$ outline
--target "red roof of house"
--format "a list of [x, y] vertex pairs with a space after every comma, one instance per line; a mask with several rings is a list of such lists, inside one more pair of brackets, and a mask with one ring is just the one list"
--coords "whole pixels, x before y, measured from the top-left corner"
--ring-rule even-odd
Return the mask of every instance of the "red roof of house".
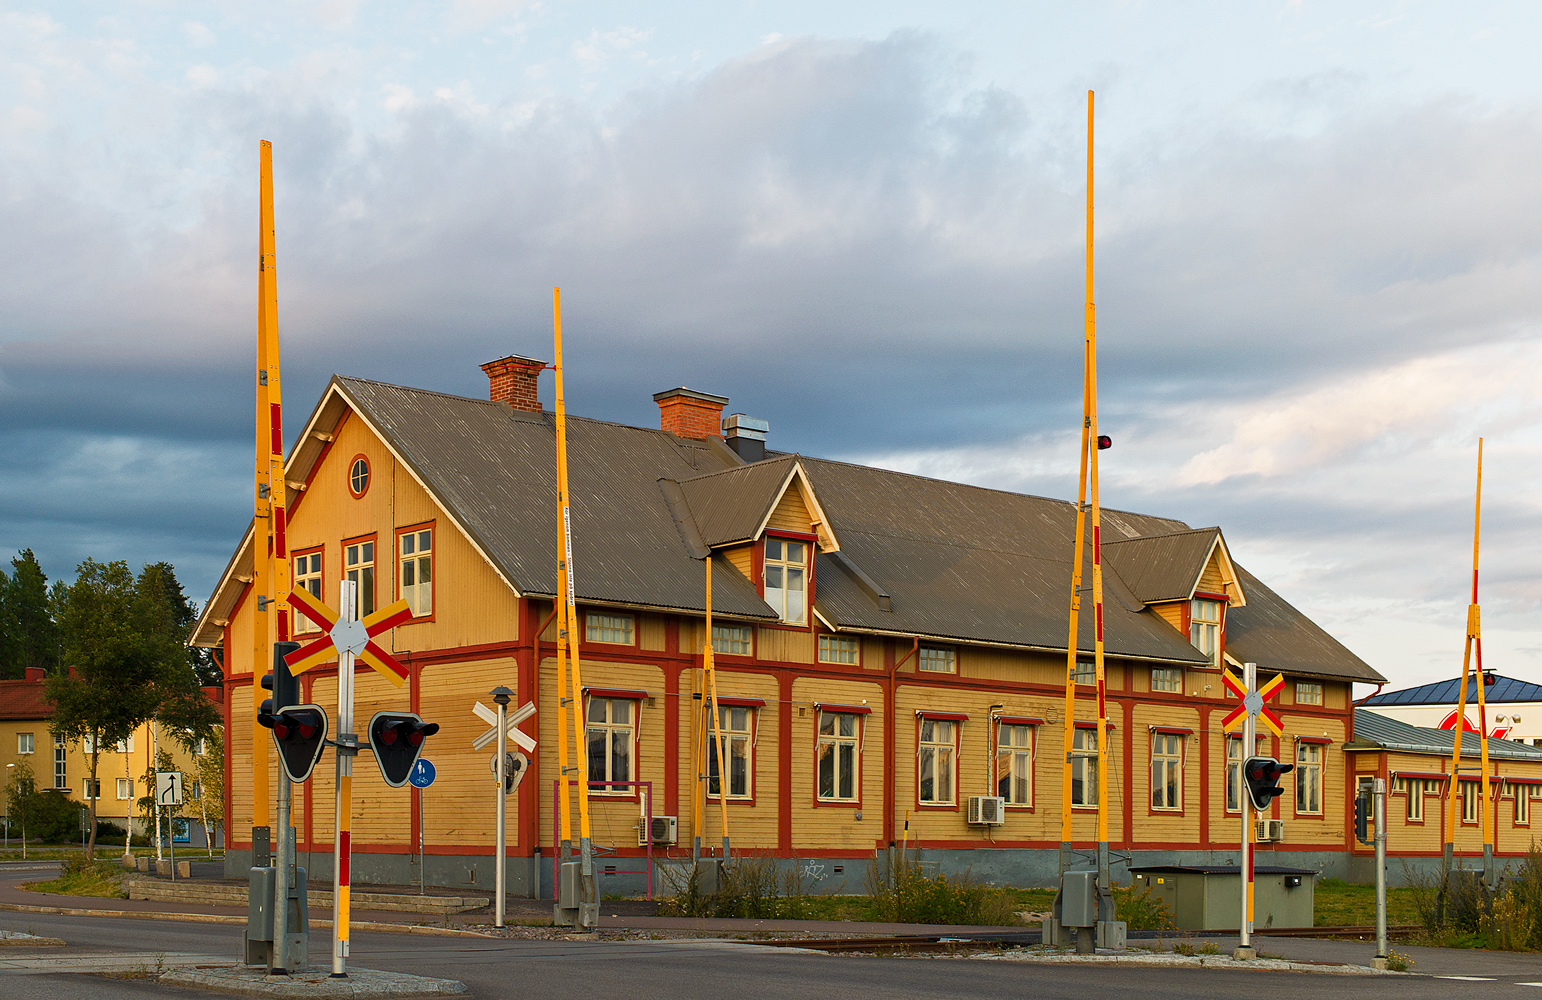
[[52, 709], [44, 696], [44, 685], [41, 681], [11, 680], [0, 682], [0, 720], [45, 720], [51, 717]]

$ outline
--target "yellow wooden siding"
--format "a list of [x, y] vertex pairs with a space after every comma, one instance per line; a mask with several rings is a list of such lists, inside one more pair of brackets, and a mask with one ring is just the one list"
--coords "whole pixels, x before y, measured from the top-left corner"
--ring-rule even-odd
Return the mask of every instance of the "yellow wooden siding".
[[[778, 841], [779, 721], [778, 686], [774, 678], [761, 674], [740, 673], [721, 668], [716, 679], [720, 698], [738, 697], [763, 699], [767, 704], [760, 710], [753, 751], [753, 804], [740, 800], [729, 800], [729, 829], [733, 846], [756, 850], [775, 850]], [[721, 838], [720, 806], [715, 798], [707, 800], [704, 816], [704, 843], [717, 844]], [[688, 714], [681, 729], [681, 755], [683, 761], [689, 761], [690, 718]], [[688, 770], [686, 781], [680, 786], [682, 803], [688, 801], [693, 793]], [[683, 839], [690, 827], [681, 827]]]
[[[662, 670], [645, 665], [582, 661], [582, 681], [585, 688], [606, 687], [647, 691], [649, 698], [637, 703], [633, 779], [653, 781], [658, 805], [654, 812], [662, 813], [664, 797], [665, 694]], [[556, 660], [548, 657], [540, 665], [539, 748], [542, 785], [536, 796], [541, 805], [541, 845], [550, 847], [552, 834], [552, 784], [558, 772], [557, 733]], [[591, 835], [596, 846], [636, 848], [641, 811], [639, 801], [620, 801], [614, 796], [591, 793]], [[570, 788], [574, 840], [578, 838], [577, 788]], [[572, 758], [573, 739], [571, 705], [567, 710], [571, 764], [583, 765], [584, 757]], [[575, 746], [582, 748], [585, 743], [581, 737]]]
[[[1389, 780], [1387, 801], [1388, 835], [1388, 852], [1395, 853], [1406, 851], [1439, 852], [1442, 847], [1441, 833], [1445, 801], [1442, 793], [1423, 796], [1423, 823], [1410, 823], [1407, 818], [1407, 795], [1393, 794], [1392, 783], [1397, 771], [1439, 772], [1443, 770], [1442, 761], [1436, 758], [1410, 754], [1387, 754]], [[1382, 755], [1374, 752], [1353, 755], [1378, 765]]]
[[[1140, 840], [1189, 843], [1199, 841], [1199, 817], [1205, 806], [1199, 791], [1200, 770], [1205, 764], [1199, 749], [1199, 714], [1197, 710], [1162, 704], [1136, 704], [1133, 715], [1134, 725], [1129, 737], [1133, 741], [1130, 779], [1134, 824]], [[1182, 756], [1183, 799], [1181, 812], [1152, 811], [1151, 762], [1154, 734], [1151, 729], [1153, 725], [1195, 729], [1193, 734], [1182, 737]]]
[[769, 516], [767, 527], [772, 529], [805, 533], [813, 533], [812, 517], [804, 497], [801, 482], [795, 477]]
[[[361, 753], [355, 760], [353, 772], [353, 839], [362, 844], [383, 844], [404, 847], [413, 842], [414, 833], [410, 819], [410, 786], [392, 788], [386, 785], [371, 754]], [[363, 742], [367, 740], [369, 720], [378, 711], [410, 711], [410, 693], [406, 684], [398, 688], [372, 669], [356, 670], [354, 685], [355, 711], [355, 731]]]
[[655, 651], [664, 651], [666, 643], [666, 630], [664, 618], [660, 615], [648, 614], [639, 614], [637, 623], [639, 646], [642, 650]]
[[759, 628], [757, 643], [759, 658], [763, 660], [782, 662], [815, 663], [816, 643], [814, 635], [808, 631], [797, 629], [771, 628]]
[[[971, 648], [960, 652], [957, 665], [960, 675], [969, 678], [1064, 686], [1066, 663], [1064, 656], [1033, 652], [978, 648]], [[906, 670], [915, 670], [916, 656], [906, 663]]]
[[745, 579], [753, 581], [753, 545], [741, 545], [719, 551], [731, 565], [743, 575]]
[[1294, 763], [1296, 750], [1296, 736], [1325, 737], [1333, 742], [1322, 746], [1322, 816], [1295, 814], [1295, 773], [1287, 774], [1282, 782], [1286, 793], [1279, 797], [1280, 816], [1285, 822], [1285, 842], [1289, 844], [1332, 845], [1343, 844], [1345, 840], [1344, 805], [1349, 772], [1347, 756], [1338, 749], [1345, 740], [1345, 727], [1341, 720], [1281, 713], [1286, 737], [1280, 741], [1281, 761]]
[[1205, 593], [1222, 594], [1230, 594], [1222, 568], [1220, 550], [1217, 546], [1202, 572], [1196, 589]]
[[[424, 793], [425, 838], [428, 844], [490, 846], [496, 820], [496, 784], [489, 767], [496, 745], [473, 751], [471, 742], [489, 727], [470, 711], [477, 700], [495, 709], [489, 690], [500, 684], [514, 690], [510, 712], [532, 699], [530, 692], [518, 690], [518, 666], [512, 658], [429, 665], [423, 670], [419, 712], [425, 720], [439, 723], [441, 730], [429, 742], [437, 780]], [[517, 844], [518, 793], [507, 796], [509, 844]], [[509, 753], [520, 749], [510, 740]]]
[[[397, 465], [388, 450], [356, 415], [345, 422], [324, 461], [316, 469], [309, 488], [294, 510], [288, 529], [289, 546], [296, 551], [323, 546], [323, 600], [335, 608], [344, 571], [342, 540], [376, 535], [375, 569], [376, 607], [388, 605], [399, 597], [395, 529], [433, 521], [433, 620], [406, 624], [391, 631], [381, 645], [393, 650], [440, 649], [518, 639], [517, 599], [503, 581], [405, 469]], [[362, 453], [370, 463], [371, 482], [363, 498], [355, 499], [347, 489], [352, 460]]]
[[[871, 850], [883, 838], [882, 806], [884, 755], [883, 713], [883, 689], [878, 683], [799, 678], [793, 682], [792, 705], [792, 791], [791, 814], [794, 849], [848, 849], [861, 854]], [[859, 762], [860, 804], [830, 804], [815, 806], [815, 745], [818, 714], [813, 703], [861, 704], [865, 700], [873, 715], [865, 717]], [[856, 812], [863, 811], [863, 819], [856, 820]]]
[[1177, 631], [1184, 633], [1183, 618], [1184, 602], [1167, 602], [1149, 605], [1150, 609], [1154, 612], [1163, 620], [1167, 622]]

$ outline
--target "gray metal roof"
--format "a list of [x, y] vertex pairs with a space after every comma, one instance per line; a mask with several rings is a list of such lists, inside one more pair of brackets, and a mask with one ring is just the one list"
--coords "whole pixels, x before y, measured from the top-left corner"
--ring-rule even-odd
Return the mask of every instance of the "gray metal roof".
[[[815, 571], [815, 611], [836, 628], [1064, 650], [1076, 505], [839, 462], [780, 455], [748, 465], [719, 441], [695, 442], [660, 430], [568, 417], [576, 597], [583, 601], [688, 612], [703, 611], [705, 544], [747, 539], [759, 527], [795, 464], [801, 465], [841, 553], [821, 553]], [[505, 404], [337, 376], [332, 386], [385, 441], [512, 586], [523, 595], [551, 596], [555, 588], [556, 542], [555, 436], [552, 415], [513, 410]], [[1383, 678], [1238, 566], [1249, 604], [1228, 614], [1228, 637], [1235, 654], [1276, 670], [1377, 682]], [[1203, 664], [1205, 657], [1136, 598], [1113, 558], [1106, 577], [1105, 634], [1109, 654], [1178, 663]], [[715, 612], [751, 620], [776, 617], [749, 581], [718, 557], [713, 599]], [[1104, 536], [1111, 548], [1123, 539], [1182, 534], [1213, 539], [1215, 529], [1194, 532], [1177, 520], [1104, 509]], [[195, 642], [218, 641], [213, 612], [233, 601], [234, 577], [229, 569], [199, 624]], [[1077, 647], [1091, 650], [1094, 618], [1086, 603]], [[316, 461], [307, 439], [290, 464]], [[250, 556], [246, 544], [231, 565]]]
[[680, 480], [680, 485], [703, 540], [710, 547], [751, 540], [766, 519], [797, 462], [797, 455], [786, 455], [756, 463], [704, 474]]
[[1144, 603], [1185, 600], [1191, 596], [1221, 529], [1213, 527], [1187, 530], [1130, 539], [1110, 539], [1103, 542], [1104, 559], [1113, 566], [1137, 598]]
[[[1364, 700], [1362, 704], [1374, 706], [1399, 705], [1422, 705], [1455, 706], [1458, 702], [1460, 677], [1395, 691], [1385, 692]], [[1486, 703], [1542, 702], [1542, 685], [1488, 672], [1483, 676], [1490, 682], [1485, 685], [1484, 695]], [[1470, 704], [1476, 704], [1478, 695], [1476, 677], [1469, 677], [1466, 700]]]
[[[1454, 747], [1454, 731], [1416, 726], [1361, 708], [1356, 708], [1354, 714], [1354, 740], [1348, 747], [1374, 748], [1443, 755], [1449, 759]], [[1513, 741], [1490, 737], [1487, 741], [1490, 758], [1542, 762], [1542, 748], [1529, 746]], [[1477, 734], [1463, 733], [1463, 757], [1480, 758]]]
[[1285, 671], [1295, 674], [1376, 684], [1385, 682], [1385, 678], [1307, 617], [1234, 561], [1233, 566], [1248, 600], [1246, 606], [1228, 609], [1226, 615], [1226, 648], [1228, 654], [1240, 662], [1257, 662], [1264, 671]]

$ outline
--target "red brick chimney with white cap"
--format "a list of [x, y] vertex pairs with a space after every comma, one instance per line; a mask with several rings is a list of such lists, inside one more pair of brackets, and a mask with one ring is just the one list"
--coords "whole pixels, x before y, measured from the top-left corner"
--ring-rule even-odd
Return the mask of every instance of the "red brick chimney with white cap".
[[540, 372], [546, 368], [546, 362], [515, 355], [511, 355], [482, 365], [482, 369], [489, 379], [489, 393], [491, 401], [508, 403], [514, 409], [537, 413], [543, 412], [537, 394], [537, 382]]

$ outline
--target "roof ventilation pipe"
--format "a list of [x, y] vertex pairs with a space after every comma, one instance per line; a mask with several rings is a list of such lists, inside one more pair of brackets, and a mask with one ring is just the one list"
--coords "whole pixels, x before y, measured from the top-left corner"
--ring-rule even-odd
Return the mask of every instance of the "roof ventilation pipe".
[[728, 415], [722, 422], [726, 444], [746, 462], [758, 462], [765, 458], [765, 443], [769, 428], [769, 422], [763, 419], [751, 417], [741, 413]]

